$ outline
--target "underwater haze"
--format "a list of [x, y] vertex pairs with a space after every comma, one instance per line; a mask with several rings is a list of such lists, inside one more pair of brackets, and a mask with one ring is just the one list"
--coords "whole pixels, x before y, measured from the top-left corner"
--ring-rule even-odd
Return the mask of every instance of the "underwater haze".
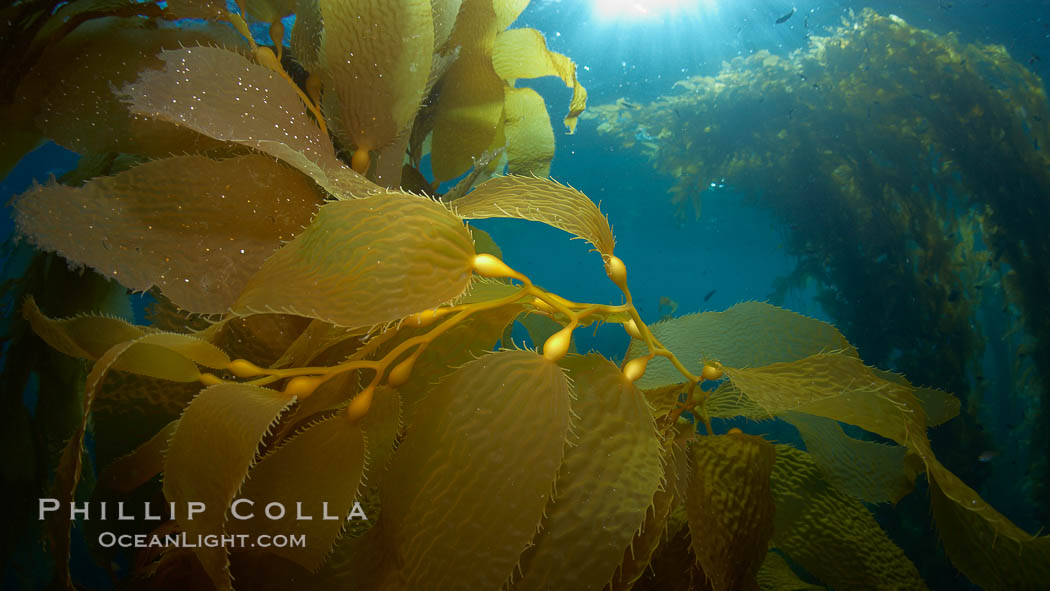
[[1050, 0], [799, 1], [732, 0], [20, 0], [0, 10], [0, 194], [5, 202], [0, 377], [6, 490], [3, 589], [477, 589], [538, 590], [1045, 589], [1050, 575], [1050, 352]]

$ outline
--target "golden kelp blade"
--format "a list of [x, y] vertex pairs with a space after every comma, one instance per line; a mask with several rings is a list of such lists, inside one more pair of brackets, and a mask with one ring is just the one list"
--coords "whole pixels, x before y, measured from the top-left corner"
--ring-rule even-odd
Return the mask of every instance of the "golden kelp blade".
[[435, 117], [431, 151], [431, 166], [436, 180], [442, 181], [454, 178], [470, 169], [479, 155], [502, 144], [502, 128], [505, 84], [494, 71], [488, 55], [464, 53], [452, 65], [442, 79], [438, 107]]
[[482, 184], [468, 195], [454, 202], [457, 213], [467, 219], [502, 218], [514, 218], [540, 222], [565, 231], [589, 242], [603, 255], [611, 255], [616, 242], [607, 218], [587, 196], [577, 190], [548, 179], [509, 175], [491, 179]]
[[379, 539], [385, 542], [397, 564], [382, 574], [384, 581], [378, 589], [497, 589], [511, 576], [519, 556], [534, 536], [551, 493], [563, 455], [569, 426], [570, 386], [560, 367], [532, 352], [506, 351], [488, 354], [461, 367], [436, 386], [415, 407], [403, 441], [391, 461], [383, 484]]
[[[772, 418], [771, 414], [734, 387], [731, 382], [726, 381], [720, 384], [716, 390], [710, 394], [705, 404], [707, 411], [711, 417], [729, 418], [742, 417], [758, 421]], [[668, 386], [646, 391], [647, 395], [653, 398], [658, 395], [664, 406], [674, 402], [687, 389], [688, 383]], [[677, 393], [672, 400], [670, 396]]]
[[221, 366], [228, 362], [224, 355], [206, 343], [190, 336], [165, 333], [150, 333], [113, 345], [98, 357], [86, 380], [83, 407], [80, 424], [62, 451], [55, 474], [55, 497], [60, 501], [60, 510], [54, 514], [48, 525], [52, 541], [53, 553], [60, 565], [57, 571], [60, 581], [68, 580], [69, 529], [72, 524], [68, 507], [75, 496], [80, 477], [84, 439], [96, 397], [108, 372], [113, 368], [168, 380], [188, 382], [195, 381], [201, 375], [194, 362], [214, 363]]
[[959, 415], [961, 408], [961, 403], [960, 399], [946, 392], [931, 388], [915, 387], [914, 394], [921, 404], [926, 414], [928, 427], [933, 427], [943, 424]]
[[330, 348], [351, 339], [362, 338], [368, 331], [364, 329], [351, 330], [341, 327], [337, 327], [318, 320], [310, 320], [307, 326], [286, 349], [282, 354], [271, 366], [276, 367], [283, 367], [306, 366], [311, 365], [313, 360]]
[[640, 529], [635, 535], [625, 552], [620, 566], [608, 587], [609, 591], [627, 591], [650, 567], [651, 560], [667, 531], [669, 517], [676, 503], [680, 502], [682, 497], [676, 484], [680, 479], [676, 475], [688, 473], [688, 459], [684, 444], [673, 442], [665, 455], [663, 483], [653, 496], [652, 504]]
[[40, 187], [20, 196], [15, 203], [17, 228], [40, 248], [57, 252], [72, 262], [86, 265], [130, 288], [143, 291], [156, 286], [181, 308], [198, 313], [225, 313], [252, 274], [285, 241], [290, 240], [308, 221], [321, 195], [303, 175], [262, 155], [247, 155], [219, 161], [199, 156], [182, 156], [148, 162], [113, 176], [96, 178], [79, 188], [60, 185]]
[[713, 590], [718, 591], [757, 589], [756, 574], [765, 557], [773, 529], [774, 502], [770, 487], [770, 477], [776, 455], [773, 446], [760, 437], [739, 434], [699, 437], [690, 448], [691, 466], [686, 503], [692, 549]]
[[138, 19], [95, 19], [81, 25], [44, 54], [19, 86], [17, 102], [36, 106], [35, 124], [44, 136], [67, 148], [80, 153], [122, 152], [160, 158], [171, 154], [196, 153], [223, 147], [221, 143], [164, 122], [135, 117], [121, 101], [117, 89], [136, 78], [140, 71], [158, 67], [160, 61], [154, 56], [163, 49], [189, 45], [217, 43], [237, 47], [239, 43], [233, 31], [213, 25], [188, 28], [165, 26], [147, 27]]
[[[824, 351], [842, 350], [855, 356], [857, 352], [833, 325], [761, 302], [744, 302], [735, 305], [723, 312], [707, 312], [684, 316], [649, 326], [658, 340], [681, 360], [690, 371], [700, 374], [704, 359], [715, 360], [732, 367], [756, 367], [778, 362], [789, 362]], [[639, 388], [646, 389], [682, 382], [681, 374], [664, 358], [656, 358], [649, 365], [645, 375], [638, 382]], [[645, 344], [635, 338], [626, 357], [631, 358], [646, 354]]]
[[231, 361], [224, 352], [209, 343], [194, 336], [146, 329], [131, 325], [121, 320], [103, 317], [80, 316], [61, 320], [50, 319], [42, 314], [32, 298], [28, 298], [22, 311], [36, 333], [55, 349], [69, 355], [93, 360], [99, 359], [119, 345], [122, 351], [112, 362], [112, 368], [161, 379], [186, 382], [196, 381], [200, 374], [196, 366], [198, 364], [213, 368], [224, 368]]
[[612, 580], [634, 535], [640, 528], [663, 476], [660, 439], [650, 410], [641, 394], [624, 376], [617, 366], [598, 355], [566, 357], [561, 363], [578, 389], [571, 408], [574, 415], [573, 433], [555, 484], [556, 492], [547, 509], [545, 518], [529, 549], [523, 553], [519, 566], [524, 575], [511, 587], [518, 591], [553, 589], [600, 590]]
[[882, 379], [911, 387], [914, 395], [920, 402], [926, 415], [927, 427], [933, 427], [943, 424], [959, 415], [961, 408], [961, 401], [956, 396], [938, 389], [912, 386], [902, 374], [876, 368], [871, 368], [875, 375]]
[[[382, 511], [381, 488], [388, 464], [395, 451], [395, 447], [402, 430], [402, 412], [400, 396], [397, 391], [387, 386], [380, 386], [376, 391], [372, 405], [360, 424], [367, 446], [367, 462], [358, 492], [357, 499], [360, 503], [360, 508], [369, 519], [355, 519], [346, 523], [341, 539], [352, 538], [359, 539], [375, 525]], [[341, 571], [339, 564], [331, 564], [328, 558], [325, 564], [325, 570], [329, 572], [337, 572]], [[345, 548], [337, 541], [333, 553], [345, 554]], [[352, 571], [339, 573], [353, 577]], [[326, 572], [319, 572], [319, 580], [325, 576]]]
[[360, 493], [363, 505], [370, 506], [366, 511], [370, 521], [363, 524], [366, 528], [374, 525], [378, 511], [374, 510], [380, 506], [379, 491], [389, 462], [394, 453], [398, 437], [402, 430], [403, 413], [400, 396], [397, 391], [387, 386], [380, 386], [377, 390], [368, 414], [361, 420], [360, 425], [367, 443], [368, 459]]
[[824, 587], [807, 583], [803, 581], [794, 573], [782, 555], [770, 549], [758, 572], [757, 577], [759, 588], [765, 591], [824, 591]]
[[458, 51], [458, 56], [441, 78], [437, 88], [439, 96], [433, 111], [433, 120], [415, 128], [420, 135], [416, 144], [420, 145], [428, 129], [432, 129], [431, 144], [431, 164], [434, 175], [438, 181], [454, 178], [474, 166], [482, 169], [485, 154], [494, 152], [504, 145], [503, 115], [505, 82], [493, 71], [491, 55], [496, 34], [514, 20], [529, 0], [463, 0], [449, 40], [442, 50], [447, 52]]
[[22, 311], [23, 315], [37, 335], [53, 348], [70, 356], [94, 360], [100, 357], [113, 346], [143, 336], [146, 331], [121, 319], [101, 316], [79, 316], [58, 320], [47, 317], [39, 309], [34, 298], [30, 296], [25, 301]]
[[472, 239], [464, 224], [439, 203], [410, 194], [392, 194], [330, 203], [321, 208], [307, 229], [271, 257], [248, 283], [234, 307], [237, 313], [270, 311], [302, 315], [349, 328], [361, 327], [395, 320], [449, 301], [462, 293], [469, 284], [474, 254]]
[[446, 50], [451, 51], [458, 47], [461, 54], [466, 53], [490, 56], [495, 35], [502, 29], [497, 29], [496, 5], [502, 4], [504, 0], [461, 0]]
[[[496, 34], [510, 26], [527, 6], [531, 0], [462, 0], [457, 18], [449, 42], [449, 48], [460, 47], [463, 52], [491, 55], [493, 45]], [[438, 0], [443, 2], [448, 0]]]
[[772, 415], [788, 411], [795, 411], [828, 418], [857, 426], [907, 446], [925, 459], [930, 455], [926, 435], [925, 415], [920, 404], [911, 392], [910, 385], [886, 381], [880, 378], [857, 357], [840, 352], [813, 355], [790, 363], [779, 363], [748, 369], [725, 367], [726, 374], [734, 386]]
[[564, 120], [564, 124], [570, 129], [570, 133], [575, 131], [577, 118], [586, 108], [586, 91], [577, 79], [575, 63], [565, 55], [548, 50], [543, 34], [532, 28], [522, 28], [503, 31], [497, 35], [492, 55], [493, 65], [498, 75], [512, 85], [517, 78], [531, 79], [546, 76], [558, 76], [573, 92], [569, 111]]
[[435, 53], [447, 53], [444, 46], [451, 34], [457, 18], [463, 0], [431, 0], [432, 14], [434, 26], [434, 47]]
[[925, 590], [926, 586], [914, 566], [897, 546], [889, 539], [865, 507], [844, 492], [829, 484], [818, 466], [803, 452], [789, 446], [776, 445], [776, 461], [773, 468], [771, 484], [776, 506], [773, 542], [778, 549], [822, 581], [837, 589], [906, 589]]
[[[478, 302], [483, 302], [508, 297], [515, 294], [521, 294], [522, 291], [520, 287], [507, 280], [476, 276], [470, 284], [469, 291], [456, 303], [463, 304]], [[532, 299], [527, 295], [523, 295], [522, 299], [527, 301]]]
[[[956, 476], [944, 468], [934, 456], [926, 435], [925, 413], [911, 386], [898, 380], [886, 381], [855, 357], [837, 353], [815, 355], [790, 364], [785, 363], [744, 370], [726, 367], [726, 373], [734, 385], [769, 412], [775, 414], [791, 410], [828, 418], [855, 425], [906, 446], [925, 463], [935, 503], [934, 517], [951, 539], [945, 538], [945, 548], [955, 567], [979, 584], [994, 583], [998, 575], [1005, 572], [999, 564], [1011, 564], [1010, 580], [1019, 581], [1021, 586], [1046, 579], [1045, 567], [1050, 561], [1050, 537], [1033, 537], [1016, 526], [990, 506]], [[1031, 556], [1032, 560], [1015, 560], [1018, 554]]]
[[430, 71], [434, 45], [434, 27], [429, 0], [320, 0], [319, 5], [324, 27], [320, 51], [325, 93], [335, 93], [337, 110], [325, 112], [345, 134], [341, 139], [345, 146], [365, 151], [380, 150], [393, 142], [398, 135], [406, 131], [419, 108]]
[[[252, 467], [238, 497], [253, 500], [254, 506], [246, 507], [239, 514], [255, 513], [255, 518], [248, 520], [229, 519], [226, 529], [232, 533], [279, 535], [304, 535], [306, 542], [302, 547], [275, 547], [267, 550], [313, 570], [321, 565], [345, 524], [354, 502], [365, 466], [365, 442], [360, 423], [351, 423], [343, 412], [309, 426], [263, 458]], [[279, 502], [287, 510], [283, 518], [271, 519], [262, 514], [265, 503]]]
[[549, 177], [550, 164], [555, 152], [555, 139], [543, 97], [531, 88], [509, 89], [505, 91], [504, 125], [507, 144], [508, 172], [512, 174], [534, 175], [540, 177]]
[[777, 416], [797, 427], [800, 433], [810, 456], [824, 471], [830, 483], [862, 501], [869, 503], [895, 503], [912, 491], [916, 476], [925, 470], [922, 461], [905, 447], [855, 439], [846, 435], [839, 424], [831, 419], [795, 412], [786, 412]]
[[375, 486], [379, 483], [388, 463], [394, 452], [397, 439], [402, 427], [403, 416], [400, 397], [396, 391], [382, 385], [377, 391], [373, 402], [368, 413], [361, 421], [361, 427], [368, 444], [368, 464], [366, 468], [366, 480], [369, 486]]
[[1005, 591], [1017, 589], [1033, 590], [1044, 589], [1050, 578], [1050, 536], [1032, 536], [1021, 530], [990, 506], [969, 487], [937, 462], [928, 467], [930, 479], [933, 512], [940, 538], [953, 565], [974, 583], [990, 591]]
[[334, 196], [368, 195], [381, 189], [340, 162], [328, 136], [322, 132], [304, 107], [293, 85], [268, 68], [250, 61], [238, 53], [214, 47], [194, 47], [160, 52], [163, 69], [143, 71], [136, 82], [126, 85], [121, 91], [129, 102], [133, 112], [191, 129], [209, 137], [250, 147], [275, 157], [304, 173]]
[[[195, 539], [199, 536], [225, 533], [226, 511], [253, 464], [262, 438], [294, 399], [276, 391], [243, 384], [220, 384], [204, 389], [186, 408], [166, 452], [163, 487], [165, 498], [177, 507], [176, 520], [183, 532]], [[220, 591], [232, 589], [229, 573], [229, 563], [226, 548], [195, 548], [198, 558], [214, 584]], [[204, 503], [205, 510], [189, 519], [188, 512], [189, 503]]]
[[532, 0], [491, 0], [495, 17], [494, 22], [495, 31], [502, 31], [511, 25], [520, 15]]

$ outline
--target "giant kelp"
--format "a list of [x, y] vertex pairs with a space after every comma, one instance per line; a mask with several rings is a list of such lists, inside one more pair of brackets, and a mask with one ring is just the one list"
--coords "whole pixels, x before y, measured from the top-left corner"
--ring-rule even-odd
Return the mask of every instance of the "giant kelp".
[[[434, 84], [437, 101], [414, 116], [410, 138], [433, 126], [432, 158], [450, 149], [449, 161], [495, 146], [492, 142], [439, 140], [442, 118], [481, 121], [490, 108], [485, 82], [468, 110], [466, 80], [488, 67], [504, 79], [555, 72], [575, 85], [568, 62], [546, 51], [537, 34], [506, 31], [525, 2], [433, 2], [425, 16], [419, 2], [394, 3], [296, 3], [305, 30], [291, 36], [309, 76], [297, 83], [270, 49], [247, 37], [236, 52], [213, 45], [161, 49], [136, 78], [108, 88], [120, 100], [110, 117], [157, 122], [212, 147], [202, 154], [135, 153], [129, 160], [84, 158], [78, 186], [52, 183], [15, 199], [16, 223], [27, 241], [60, 254], [113, 292], [150, 289], [152, 325], [136, 325], [103, 313], [73, 314], [28, 290], [10, 292], [25, 324], [56, 352], [88, 361], [81, 394], [61, 386], [39, 395], [78, 407], [48, 491], [61, 505], [47, 520], [56, 588], [75, 587], [68, 565], [73, 536], [70, 501], [90, 494], [95, 501], [163, 500], [174, 509], [161, 520], [122, 525], [149, 536], [305, 535], [306, 545], [270, 549], [202, 544], [136, 550], [127, 569], [94, 539], [86, 540], [99, 563], [130, 588], [574, 589], [700, 587], [739, 589], [800, 585], [799, 573], [837, 587], [924, 588], [915, 568], [858, 500], [895, 500], [909, 491], [918, 472], [928, 474], [938, 524], [955, 535], [945, 549], [966, 575], [986, 588], [1036, 588], [1050, 573], [1047, 539], [1029, 536], [990, 507], [934, 458], [926, 433], [958, 409], [953, 397], [867, 366], [833, 326], [758, 302], [646, 326], [636, 308], [608, 220], [583, 193], [546, 178], [511, 175], [493, 178], [448, 201], [399, 190], [377, 171], [408, 125], [401, 110], [427, 93], [415, 72], [396, 72], [375, 92], [399, 95], [395, 102], [340, 92], [358, 70], [334, 66], [329, 53], [364, 34], [339, 12], [353, 5], [383, 25], [432, 28], [435, 57], [463, 80]], [[541, 287], [500, 259], [498, 247], [468, 220], [501, 216], [544, 223], [593, 244], [623, 304], [575, 303]], [[623, 363], [571, 352], [574, 329], [598, 322], [620, 325], [634, 340]], [[733, 430], [716, 434], [712, 417], [774, 418], [798, 424], [813, 454]], [[314, 518], [237, 519], [237, 498], [281, 505]], [[170, 14], [225, 19], [247, 33], [242, 17], [203, 1], [170, 2]], [[507, 335], [517, 320], [543, 335], [539, 351], [515, 347]], [[281, 3], [249, 4], [245, 14], [271, 20], [291, 10]], [[893, 444], [863, 443], [843, 433], [839, 421], [881, 435]], [[534, 69], [498, 58], [519, 54], [545, 57]], [[507, 127], [507, 159], [544, 160], [512, 146]], [[4, 392], [5, 405], [27, 388], [26, 379]], [[359, 47], [380, 52], [400, 47], [366, 40]], [[217, 44], [209, 27], [194, 30], [202, 43]], [[401, 69], [406, 60], [384, 55], [383, 68]], [[130, 24], [95, 22], [103, 35]], [[368, 124], [367, 109], [391, 109]], [[392, 157], [412, 161], [413, 145]], [[188, 513], [194, 502], [206, 505], [205, 515]], [[876, 473], [847, 469], [862, 460]], [[92, 531], [118, 526], [95, 519]], [[342, 520], [364, 512], [367, 522]]]
[[[692, 77], [675, 83], [675, 93], [644, 106], [620, 103], [592, 108], [598, 130], [647, 155], [655, 168], [673, 179], [670, 194], [682, 215], [700, 211], [701, 200], [718, 199], [718, 183], [775, 213], [783, 221], [784, 247], [798, 260], [794, 273], [780, 280], [772, 299], [781, 300], [788, 291], [815, 285], [820, 303], [868, 360], [895, 368], [916, 382], [946, 387], [966, 399], [963, 421], [956, 421], [952, 465], [972, 467], [980, 451], [1016, 441], [1032, 443], [1031, 478], [1024, 468], [997, 477], [1019, 478], [1043, 521], [1048, 503], [1046, 451], [1050, 449], [1050, 334], [1045, 297], [1050, 290], [1049, 243], [1042, 221], [1050, 215], [1050, 161], [1045, 150], [1050, 136], [1050, 111], [1043, 82], [1001, 46], [965, 43], [954, 34], [940, 35], [867, 10], [849, 17], [826, 36], [811, 36], [807, 47], [782, 56], [762, 51], [724, 63], [717, 75]], [[991, 442], [975, 416], [980, 404], [986, 405], [985, 416], [1015, 415], [992, 426], [997, 441]], [[985, 392], [1001, 392], [1007, 401], [981, 401]], [[982, 367], [990, 340], [988, 356], [999, 358], [993, 367]]]

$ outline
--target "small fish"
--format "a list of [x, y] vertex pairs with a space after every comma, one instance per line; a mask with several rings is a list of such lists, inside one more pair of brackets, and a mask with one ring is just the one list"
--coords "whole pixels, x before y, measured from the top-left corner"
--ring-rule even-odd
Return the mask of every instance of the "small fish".
[[677, 302], [666, 296], [662, 296], [659, 301], [659, 312], [662, 320], [673, 318], [674, 315], [679, 306]]
[[781, 17], [775, 20], [775, 24], [781, 24], [789, 20], [795, 13], [796, 9], [793, 7], [790, 12]]
[[1032, 65], [1036, 63], [1034, 62], [1041, 61], [1041, 59], [1037, 54], [1033, 53], [1029, 54], [1031, 55], [1030, 59], [1029, 59], [1027, 64]]
[[983, 452], [979, 455], [977, 459], [979, 462], [986, 463], [990, 462], [1000, 455], [998, 451], [988, 450]]
[[706, 302], [715, 294], [717, 290], [712, 290], [706, 294], [703, 299], [704, 302]]

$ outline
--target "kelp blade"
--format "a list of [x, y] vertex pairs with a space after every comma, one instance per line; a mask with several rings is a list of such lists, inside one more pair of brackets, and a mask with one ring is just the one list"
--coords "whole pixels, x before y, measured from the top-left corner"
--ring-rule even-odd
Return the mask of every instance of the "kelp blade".
[[505, 95], [504, 123], [507, 148], [508, 172], [512, 174], [533, 175], [540, 177], [549, 177], [550, 164], [555, 152], [555, 140], [543, 97], [529, 87], [520, 89], [507, 89]]
[[739, 434], [700, 437], [690, 448], [691, 469], [686, 504], [692, 549], [713, 591], [758, 590], [756, 574], [766, 555], [768, 545], [773, 534], [774, 502], [770, 487], [770, 478], [775, 458], [774, 447], [761, 437]]
[[319, 7], [324, 27], [320, 49], [320, 62], [323, 66], [324, 92], [334, 94], [336, 109], [327, 113], [344, 144], [365, 150], [379, 150], [394, 142], [398, 135], [406, 131], [421, 103], [429, 74], [434, 46], [434, 25], [429, 0], [399, 0], [395, 2], [370, 0], [320, 0]]
[[431, 164], [435, 178], [442, 181], [454, 178], [473, 167], [474, 159], [487, 150], [495, 149], [502, 144], [502, 128], [505, 84], [493, 70], [491, 62], [487, 56], [474, 54], [464, 54], [455, 61], [444, 76], [441, 96], [435, 116], [431, 156]]
[[137, 80], [122, 89], [134, 112], [191, 129], [208, 137], [249, 147], [278, 158], [307, 175], [330, 193], [338, 197], [359, 196], [379, 191], [379, 187], [368, 181], [340, 161], [328, 136], [322, 132], [300, 100], [293, 84], [272, 71], [235, 52], [213, 47], [193, 47], [161, 52], [159, 56], [164, 65], [164, 69], [143, 71]]
[[576, 74], [576, 65], [568, 56], [548, 50], [543, 34], [532, 28], [519, 28], [501, 32], [496, 38], [493, 50], [493, 65], [499, 77], [512, 82], [519, 78], [535, 78], [545, 76], [558, 76], [573, 92], [569, 112], [564, 119], [564, 124], [573, 133], [576, 127], [577, 118], [586, 108], [587, 92], [578, 80]]
[[[251, 469], [238, 497], [251, 500], [253, 505], [241, 511], [241, 515], [254, 512], [254, 518], [247, 520], [230, 519], [227, 528], [231, 533], [304, 536], [304, 546], [276, 546], [268, 550], [274, 554], [285, 557], [313, 571], [321, 565], [344, 526], [351, 511], [365, 467], [365, 440], [359, 423], [352, 423], [341, 413], [312, 424], [260, 460]], [[279, 502], [286, 510], [282, 518], [263, 518], [264, 504]]]
[[[223, 534], [225, 530], [226, 512], [254, 462], [263, 437], [294, 399], [280, 392], [243, 384], [220, 384], [205, 389], [193, 399], [184, 411], [166, 452], [163, 487], [165, 498], [181, 509], [175, 518], [182, 530], [192, 537]], [[232, 589], [226, 547], [195, 547], [196, 555], [215, 586], [221, 591]], [[189, 513], [190, 503], [203, 503], [204, 511], [191, 517]]]
[[[857, 351], [833, 325], [774, 306], [758, 302], [741, 302], [722, 312], [703, 312], [653, 324], [649, 327], [658, 340], [681, 360], [692, 373], [699, 374], [705, 360], [718, 361], [725, 365], [736, 367], [757, 367], [779, 362], [788, 362], [821, 352], [841, 350], [855, 356]], [[647, 389], [683, 382], [681, 375], [666, 359], [656, 358], [649, 365], [645, 375], [638, 382], [640, 388]], [[646, 354], [646, 348], [642, 341], [634, 338], [627, 356], [631, 358]]]
[[570, 386], [560, 367], [533, 353], [521, 351], [490, 353], [460, 368], [432, 389], [429, 395], [417, 403], [408, 422], [406, 437], [392, 459], [382, 488], [383, 507], [378, 538], [388, 545], [392, 560], [379, 589], [444, 588], [495, 589], [508, 580], [520, 555], [536, 532], [563, 456], [569, 425]]
[[826, 418], [796, 412], [781, 413], [778, 417], [792, 424], [799, 430], [809, 454], [825, 471], [830, 482], [862, 501], [870, 503], [895, 503], [912, 491], [916, 476], [925, 470], [921, 460], [905, 447], [858, 439], [848, 436], [837, 422]]
[[577, 387], [572, 409], [576, 417], [569, 445], [555, 485], [557, 494], [548, 507], [540, 530], [521, 559], [519, 567], [524, 573], [512, 588], [518, 591], [551, 589], [600, 590], [611, 581], [635, 533], [641, 526], [662, 478], [660, 440], [652, 414], [642, 395], [623, 375], [619, 368], [599, 355], [566, 357], [561, 363]]
[[226, 312], [253, 272], [286, 241], [291, 239], [306, 223], [322, 199], [313, 184], [301, 174], [262, 155], [248, 155], [216, 161], [202, 156], [181, 156], [147, 162], [113, 176], [97, 178], [79, 188], [60, 185], [43, 186], [19, 197], [16, 203], [18, 229], [43, 250], [55, 251], [72, 262], [88, 266], [132, 289], [144, 291], [156, 286], [179, 307], [192, 312], [210, 314]]
[[464, 224], [440, 204], [423, 197], [395, 193], [327, 204], [321, 208], [309, 227], [270, 258], [250, 280], [234, 307], [236, 313], [279, 312], [301, 315], [349, 328], [361, 327], [392, 321], [447, 302], [460, 295], [469, 284], [474, 254], [472, 239]]
[[791, 559], [829, 585], [843, 589], [927, 589], [914, 565], [880, 528], [866, 508], [847, 494], [829, 484], [818, 466], [803, 452], [786, 445], [777, 445], [771, 484], [776, 506], [773, 543]]
[[482, 184], [468, 195], [453, 202], [457, 213], [467, 219], [502, 218], [514, 218], [540, 222], [565, 231], [589, 242], [603, 255], [612, 255], [615, 244], [615, 240], [607, 218], [593, 201], [581, 192], [548, 179], [509, 175], [491, 179]]

